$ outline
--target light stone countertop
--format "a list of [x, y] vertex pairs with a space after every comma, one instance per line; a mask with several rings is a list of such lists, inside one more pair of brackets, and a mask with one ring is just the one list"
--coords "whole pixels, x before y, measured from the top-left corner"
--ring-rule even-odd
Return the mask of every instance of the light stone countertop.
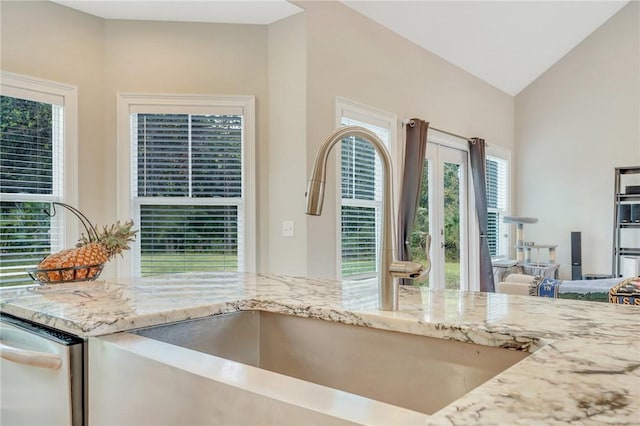
[[531, 352], [530, 356], [431, 416], [427, 424], [442, 425], [589, 424], [640, 425], [640, 307], [602, 303], [446, 290], [438, 291], [415, 287], [400, 287], [400, 311], [386, 312], [377, 310], [377, 286], [373, 281], [339, 283], [335, 281], [273, 275], [234, 273], [195, 273], [166, 276], [39, 286], [0, 290], [0, 311], [83, 337], [98, 336], [154, 325], [204, 317], [226, 312], [253, 309], [310, 317], [402, 332]]

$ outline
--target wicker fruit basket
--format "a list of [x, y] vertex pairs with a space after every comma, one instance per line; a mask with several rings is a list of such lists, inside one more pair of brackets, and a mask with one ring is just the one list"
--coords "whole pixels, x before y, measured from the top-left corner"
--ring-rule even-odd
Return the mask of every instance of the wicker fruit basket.
[[52, 284], [94, 280], [98, 278], [103, 269], [106, 262], [129, 248], [129, 243], [134, 240], [137, 231], [132, 229], [133, 221], [128, 221], [122, 225], [119, 221], [110, 226], [106, 226], [100, 231], [89, 221], [85, 215], [76, 208], [63, 203], [52, 202], [52, 212], [45, 210], [46, 214], [52, 217], [56, 215], [56, 206], [63, 207], [75, 215], [84, 227], [86, 234], [82, 234], [80, 239], [75, 247], [61, 250], [47, 256], [34, 268], [26, 271], [33, 280], [41, 284]]
[[103, 269], [105, 264], [100, 264], [62, 268], [40, 269], [36, 268], [27, 270], [27, 272], [33, 280], [41, 284], [53, 284], [94, 280], [98, 278]]

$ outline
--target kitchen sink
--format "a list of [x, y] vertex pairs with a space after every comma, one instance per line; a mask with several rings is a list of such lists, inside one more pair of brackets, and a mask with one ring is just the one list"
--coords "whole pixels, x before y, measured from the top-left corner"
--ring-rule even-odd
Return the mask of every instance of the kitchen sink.
[[524, 352], [358, 326], [323, 320], [259, 311], [244, 311], [133, 331], [139, 336], [266, 370], [425, 414], [432, 414], [526, 357], [530, 354]]

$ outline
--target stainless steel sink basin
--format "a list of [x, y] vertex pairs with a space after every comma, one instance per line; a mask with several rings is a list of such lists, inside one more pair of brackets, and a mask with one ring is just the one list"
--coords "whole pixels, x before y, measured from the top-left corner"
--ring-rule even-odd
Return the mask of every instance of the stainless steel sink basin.
[[426, 414], [432, 414], [526, 357], [529, 353], [478, 345], [306, 318], [258, 311], [246, 311], [139, 330], [138, 335], [278, 373]]

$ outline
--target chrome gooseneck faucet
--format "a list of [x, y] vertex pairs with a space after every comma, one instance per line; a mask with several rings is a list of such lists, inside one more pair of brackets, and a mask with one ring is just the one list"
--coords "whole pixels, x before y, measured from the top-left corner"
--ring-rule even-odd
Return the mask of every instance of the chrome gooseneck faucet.
[[326, 177], [326, 166], [329, 153], [336, 143], [347, 137], [354, 136], [369, 142], [377, 152], [381, 160], [383, 172], [382, 226], [381, 231], [378, 271], [379, 291], [379, 306], [381, 310], [392, 311], [398, 309], [398, 283], [396, 278], [420, 278], [429, 273], [418, 263], [394, 260], [394, 238], [392, 187], [392, 169], [390, 155], [383, 142], [372, 132], [365, 128], [357, 126], [346, 126], [336, 130], [327, 137], [321, 146], [316, 156], [314, 165], [307, 189], [306, 213], [312, 215], [320, 215], [322, 210]]

